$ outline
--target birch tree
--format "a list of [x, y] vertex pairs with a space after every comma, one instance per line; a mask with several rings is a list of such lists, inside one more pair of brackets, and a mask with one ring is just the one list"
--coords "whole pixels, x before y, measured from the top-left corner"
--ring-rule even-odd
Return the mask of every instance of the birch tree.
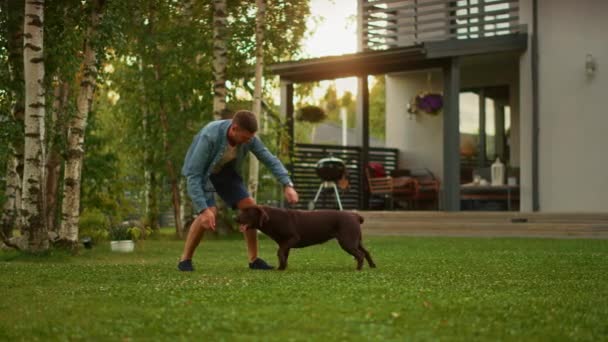
[[[5, 38], [7, 46], [8, 62], [7, 60], [9, 90], [10, 94], [10, 118], [7, 118], [14, 127], [22, 132], [24, 121], [23, 72], [23, 24], [24, 2], [3, 0], [1, 4], [1, 10], [7, 16], [2, 19], [5, 24]], [[5, 195], [6, 201], [3, 206], [0, 221], [0, 231], [5, 239], [10, 239], [14, 228], [20, 223], [19, 214], [19, 209], [21, 205], [21, 194], [23, 162], [23, 150], [24, 146], [23, 133], [15, 134], [9, 143], [9, 155], [7, 156], [6, 183]]]
[[226, 42], [227, 36], [227, 11], [226, 0], [213, 0], [213, 65], [214, 85], [213, 89], [214, 93], [213, 107], [214, 119], [220, 119], [222, 110], [226, 109], [226, 98], [227, 94], [226, 81], [226, 67], [228, 63], [228, 59]]
[[80, 72], [79, 92], [77, 98], [77, 112], [68, 124], [67, 147], [67, 158], [64, 173], [64, 184], [62, 208], [62, 220], [59, 232], [59, 237], [65, 244], [76, 246], [78, 238], [78, 232], [80, 201], [81, 173], [85, 147], [84, 143], [85, 131], [96, 84], [97, 69], [96, 64], [96, 53], [93, 47], [93, 41], [97, 35], [96, 31], [101, 20], [103, 7], [106, 0], [94, 0], [90, 16], [90, 21], [85, 36], [82, 66]]
[[[255, 72], [254, 93], [253, 106], [252, 110], [259, 122], [261, 117], [262, 107], [263, 74], [264, 60], [264, 44], [265, 20], [265, 15], [266, 7], [265, 0], [256, 0], [257, 7], [255, 39], [256, 43], [256, 63]], [[249, 175], [248, 188], [249, 192], [255, 200], [257, 196], [259, 177], [259, 161], [250, 153], [249, 162]], [[259, 125], [259, 127], [263, 127], [263, 125]]]
[[24, 173], [23, 177], [21, 210], [23, 217], [22, 236], [21, 243], [29, 252], [40, 252], [49, 249], [49, 241], [44, 219], [43, 193], [44, 165], [43, 141], [44, 133], [45, 103], [43, 44], [44, 0], [26, 0], [25, 4], [24, 27], [24, 46], [23, 50], [24, 62], [25, 97], [25, 136], [24, 159]]

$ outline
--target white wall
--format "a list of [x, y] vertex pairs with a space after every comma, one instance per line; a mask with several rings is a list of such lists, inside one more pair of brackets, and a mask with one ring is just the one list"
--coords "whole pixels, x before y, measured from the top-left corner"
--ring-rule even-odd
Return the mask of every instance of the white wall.
[[[439, 69], [406, 73], [391, 74], [386, 76], [386, 146], [398, 148], [400, 152], [400, 168], [429, 168], [438, 178], [443, 179], [443, 119], [441, 114], [434, 116], [422, 113], [416, 115], [411, 120], [407, 110], [408, 101], [421, 91], [443, 92], [442, 73]], [[430, 73], [431, 77], [430, 88], [427, 78]]]
[[[608, 0], [538, 0], [539, 18], [539, 188], [540, 210], [546, 212], [608, 212], [608, 159], [606, 150], [608, 146], [608, 58]], [[433, 117], [423, 114], [410, 121], [406, 110], [409, 99], [426, 86], [426, 72], [394, 74], [387, 76], [387, 146], [400, 148], [402, 167], [428, 167], [442, 179], [442, 150], [443, 138], [442, 117]], [[532, 211], [532, 91], [531, 38], [527, 49], [519, 58], [519, 71], [517, 65], [505, 67], [501, 62], [481, 68], [475, 58], [463, 62], [462, 87], [511, 83], [512, 125], [513, 143], [520, 143], [519, 148], [512, 144], [512, 160], [520, 165], [521, 211]], [[532, 35], [532, 0], [519, 0], [520, 22], [526, 24], [530, 39]], [[590, 52], [597, 62], [597, 71], [591, 79], [585, 73], [585, 57]], [[441, 72], [433, 72], [433, 88], [441, 91]]]
[[[540, 210], [552, 212], [559, 211], [593, 212], [608, 211], [608, 123], [608, 0], [539, 0], [539, 93], [540, 107], [539, 182]], [[585, 75], [585, 57], [589, 52], [597, 61], [598, 70], [591, 79]]]
[[[429, 87], [427, 79], [431, 72], [431, 91], [443, 93], [443, 87], [442, 72], [438, 69], [412, 72], [391, 74], [386, 76], [386, 128], [386, 146], [398, 148], [400, 152], [400, 168], [417, 168], [424, 167], [429, 169], [443, 181], [443, 113], [435, 116], [422, 113], [416, 114], [412, 120], [407, 112], [407, 105], [411, 98], [421, 91], [427, 91]], [[492, 58], [478, 57], [463, 59], [461, 73], [461, 87], [466, 88], [486, 86], [509, 85], [510, 91], [510, 96], [512, 132], [511, 158], [513, 166], [519, 165], [519, 104], [517, 100], [517, 96], [519, 89], [517, 68], [518, 68], [516, 56], [503, 54]]]

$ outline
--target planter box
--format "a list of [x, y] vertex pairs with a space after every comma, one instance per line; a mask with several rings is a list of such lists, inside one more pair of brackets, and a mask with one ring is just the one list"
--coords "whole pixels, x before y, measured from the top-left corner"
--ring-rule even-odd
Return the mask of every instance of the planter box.
[[134, 250], [134, 242], [131, 240], [121, 240], [119, 241], [111, 241], [111, 249], [112, 251], [121, 252], [133, 252]]

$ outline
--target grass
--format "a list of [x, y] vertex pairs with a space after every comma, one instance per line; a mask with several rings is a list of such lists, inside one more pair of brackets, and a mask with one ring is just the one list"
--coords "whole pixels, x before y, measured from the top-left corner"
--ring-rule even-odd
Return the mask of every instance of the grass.
[[[262, 340], [266, 341], [345, 340], [608, 340], [608, 240], [592, 240], [377, 237], [366, 237], [366, 244], [379, 267], [356, 272], [354, 260], [343, 252], [335, 242], [292, 251], [287, 272], [246, 270], [245, 247], [243, 240], [207, 240], [195, 256], [196, 272], [184, 274], [175, 269], [182, 242], [169, 240], [139, 242], [133, 254], [117, 254], [109, 251], [109, 242], [74, 257], [58, 253], [43, 257], [21, 255], [14, 252], [0, 252], [0, 340]], [[276, 265], [274, 241], [260, 239], [260, 254]]]

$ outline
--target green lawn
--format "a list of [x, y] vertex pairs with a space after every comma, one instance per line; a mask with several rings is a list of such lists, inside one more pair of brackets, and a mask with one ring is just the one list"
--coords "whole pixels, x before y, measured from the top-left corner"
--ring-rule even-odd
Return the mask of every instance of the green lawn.
[[[608, 240], [367, 237], [365, 243], [378, 265], [377, 269], [354, 270], [354, 260], [340, 249], [336, 241], [291, 252], [288, 271], [251, 271], [246, 268], [245, 247], [242, 239], [206, 241], [195, 257], [196, 273], [179, 273], [175, 268], [182, 246], [182, 241], [141, 241], [133, 254], [112, 254], [107, 243], [74, 257], [58, 254], [45, 257], [24, 256], [11, 252], [0, 252], [0, 340], [222, 340], [326, 340], [580, 340], [596, 341], [608, 339]], [[261, 239], [261, 255], [276, 265], [274, 241]]]

